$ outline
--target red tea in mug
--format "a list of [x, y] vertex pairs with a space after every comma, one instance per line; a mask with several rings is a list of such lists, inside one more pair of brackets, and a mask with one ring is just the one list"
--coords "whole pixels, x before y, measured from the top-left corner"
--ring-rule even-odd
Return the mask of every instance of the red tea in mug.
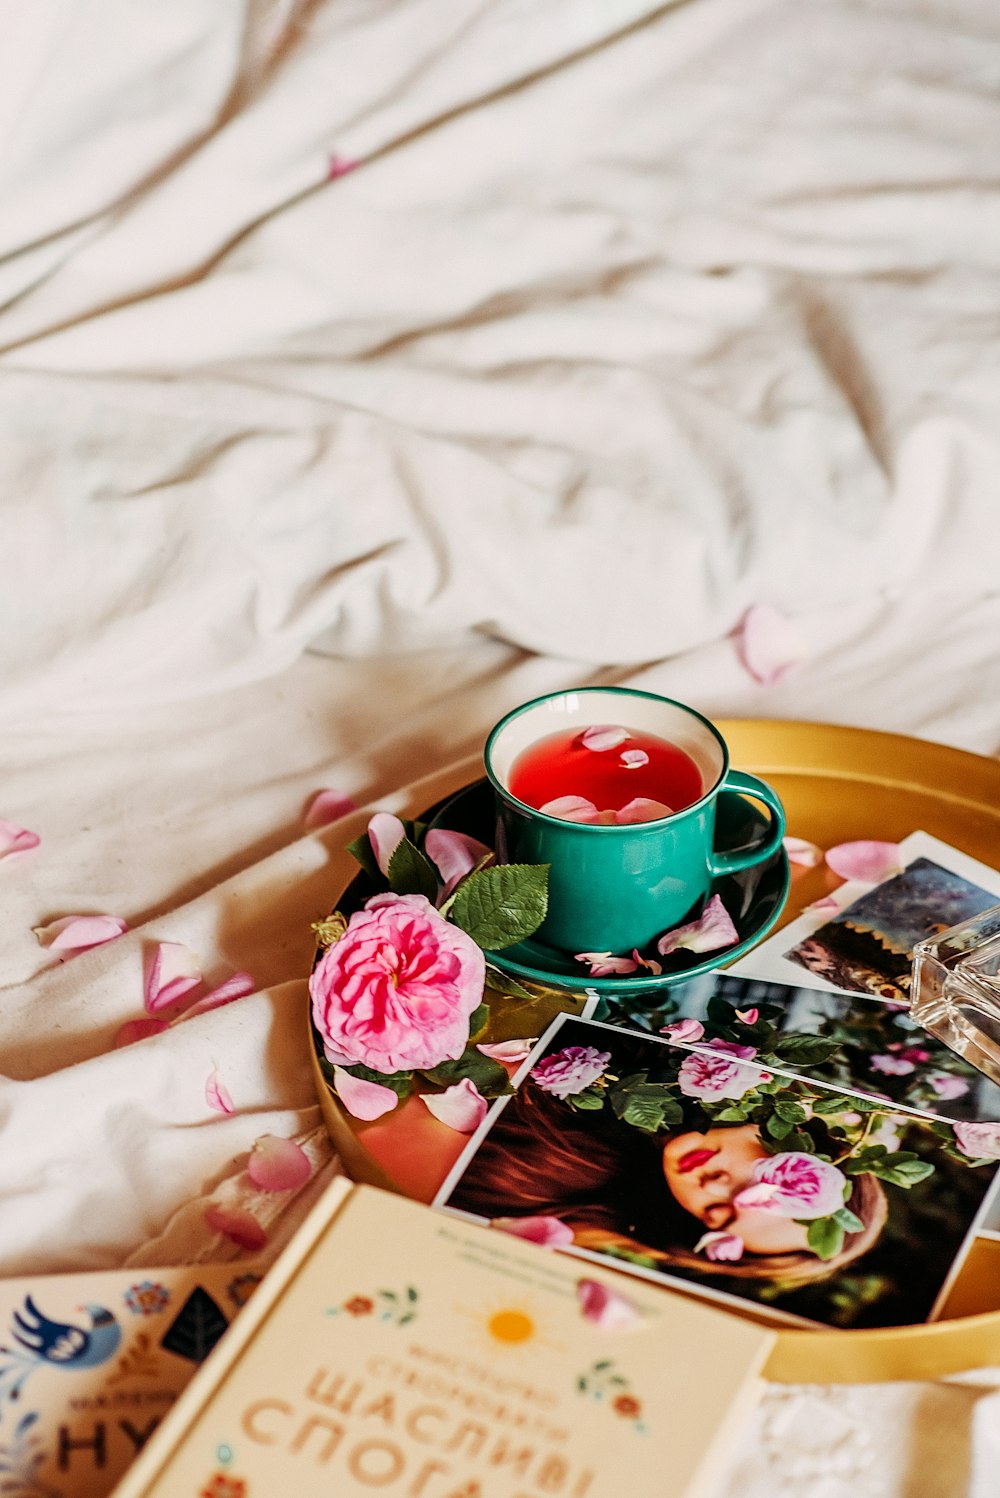
[[516, 757], [509, 772], [508, 788], [515, 797], [538, 810], [568, 820], [609, 825], [653, 820], [681, 810], [700, 799], [705, 789], [700, 771], [694, 760], [676, 744], [646, 731], [633, 731], [617, 725], [593, 725], [582, 731], [559, 730], [536, 741]]

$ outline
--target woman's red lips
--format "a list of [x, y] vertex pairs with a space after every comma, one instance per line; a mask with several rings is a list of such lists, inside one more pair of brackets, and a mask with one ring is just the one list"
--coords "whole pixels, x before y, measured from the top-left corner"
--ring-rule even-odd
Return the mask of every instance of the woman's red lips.
[[691, 1150], [682, 1155], [677, 1162], [676, 1167], [679, 1173], [688, 1173], [699, 1168], [720, 1152], [716, 1149], [703, 1147]]

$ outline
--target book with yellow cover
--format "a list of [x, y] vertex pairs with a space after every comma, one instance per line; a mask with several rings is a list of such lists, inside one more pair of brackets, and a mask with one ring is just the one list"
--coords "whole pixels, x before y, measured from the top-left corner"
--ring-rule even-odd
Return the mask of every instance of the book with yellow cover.
[[692, 1498], [705, 1493], [731, 1452], [734, 1435], [759, 1391], [760, 1372], [775, 1334], [671, 1291], [663, 1291], [370, 1187], [340, 1182], [325, 1195], [268, 1276], [240, 1321], [193, 1381], [116, 1491], [116, 1498], [263, 1498], [290, 1491], [303, 1498], [381, 1493], [390, 1498], [577, 1498]]
[[252, 1265], [226, 1263], [188, 1267], [33, 1276], [0, 1281], [0, 1492], [7, 1498], [105, 1498], [263, 1277]]

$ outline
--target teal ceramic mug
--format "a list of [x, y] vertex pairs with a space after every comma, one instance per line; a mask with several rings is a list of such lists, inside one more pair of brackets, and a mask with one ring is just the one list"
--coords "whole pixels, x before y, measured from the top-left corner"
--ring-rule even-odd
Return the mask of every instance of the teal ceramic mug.
[[[621, 954], [647, 947], [656, 937], [698, 914], [715, 878], [768, 861], [780, 846], [785, 826], [784, 811], [775, 792], [757, 777], [730, 768], [726, 743], [716, 727], [695, 710], [671, 699], [628, 688], [596, 687], [554, 693], [528, 702], [505, 716], [490, 733], [485, 750], [485, 769], [494, 789], [498, 813], [498, 850], [502, 861], [550, 864], [548, 914], [536, 938], [567, 953], [606, 952]], [[694, 803], [658, 820], [622, 825], [597, 825], [569, 821], [541, 812], [512, 794], [509, 786], [512, 767], [521, 754], [543, 737], [562, 731], [575, 733], [606, 723], [657, 736], [683, 749], [700, 771], [703, 792]], [[763, 839], [749, 846], [724, 850], [715, 846], [716, 807], [720, 796], [745, 795], [765, 804], [770, 821]]]

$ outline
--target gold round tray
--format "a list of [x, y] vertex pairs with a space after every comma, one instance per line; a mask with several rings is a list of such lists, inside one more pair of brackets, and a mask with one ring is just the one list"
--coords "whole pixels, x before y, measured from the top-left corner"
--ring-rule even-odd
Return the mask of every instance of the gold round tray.
[[[736, 766], [760, 775], [774, 787], [785, 805], [790, 833], [826, 847], [858, 837], [898, 841], [918, 828], [994, 865], [1000, 853], [1000, 762], [909, 737], [829, 725], [777, 721], [735, 720], [718, 722]], [[872, 1331], [781, 1330], [764, 1373], [772, 1381], [821, 1383], [933, 1378], [974, 1367], [1000, 1364], [1000, 1240], [977, 1238], [945, 1307], [944, 1318], [932, 1324]], [[365, 1125], [349, 1119], [329, 1092], [314, 1057], [316, 1080], [325, 1120], [345, 1166], [353, 1177], [429, 1201], [464, 1145], [464, 1136], [453, 1136], [442, 1149], [442, 1128], [413, 1097], [387, 1118]], [[474, 758], [415, 786], [403, 815], [414, 815], [482, 773], [480, 762]], [[822, 867], [797, 870], [782, 925], [839, 881]], [[572, 1007], [567, 997], [558, 1007]]]

